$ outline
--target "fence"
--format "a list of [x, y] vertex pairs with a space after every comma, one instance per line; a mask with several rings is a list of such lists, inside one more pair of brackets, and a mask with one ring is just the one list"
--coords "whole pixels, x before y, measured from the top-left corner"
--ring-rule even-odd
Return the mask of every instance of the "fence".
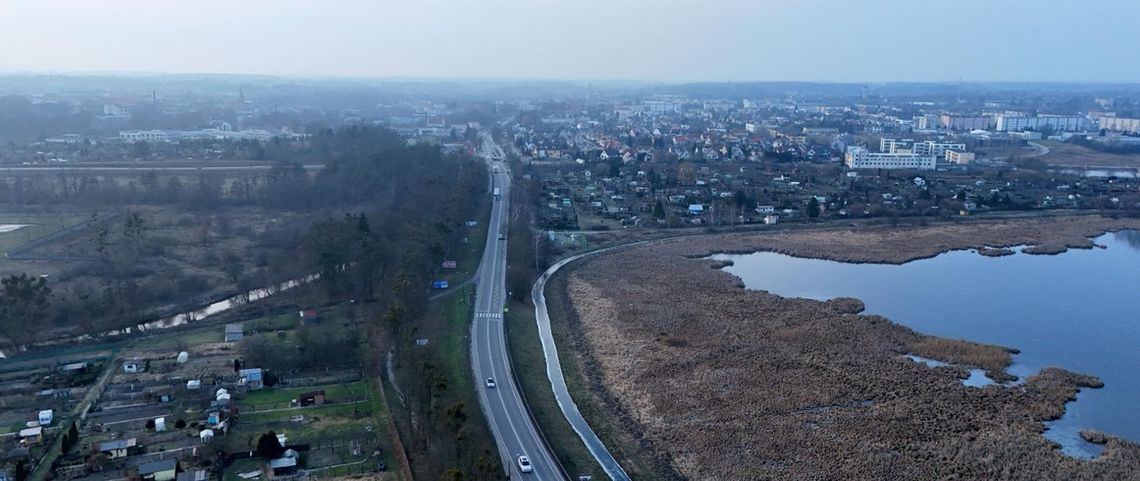
[[342, 406], [351, 406], [360, 403], [368, 402], [368, 398], [363, 396], [355, 396], [347, 398], [340, 398], [333, 402], [326, 402], [320, 405], [315, 404], [304, 406], [294, 405], [292, 401], [265, 402], [255, 403], [243, 403], [239, 404], [239, 409], [242, 414], [251, 414], [292, 409], [302, 413], [307, 409], [326, 408]]
[[300, 372], [296, 374], [281, 376], [279, 383], [284, 386], [295, 387], [301, 387], [331, 384], [345, 383], [358, 381], [364, 378], [363, 371], [358, 368], [351, 369], [308, 371]]

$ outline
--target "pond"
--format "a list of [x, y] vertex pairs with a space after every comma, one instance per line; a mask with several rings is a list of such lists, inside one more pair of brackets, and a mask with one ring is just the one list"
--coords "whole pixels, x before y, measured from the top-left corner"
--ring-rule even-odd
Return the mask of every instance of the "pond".
[[[952, 338], [960, 338], [1021, 349], [1009, 371], [1022, 378], [1050, 365], [1097, 376], [1106, 384], [1103, 389], [1082, 389], [1077, 401], [1068, 404], [1063, 419], [1049, 423], [1046, 436], [1061, 444], [1064, 453], [1085, 458], [1100, 453], [1102, 448], [1079, 439], [1080, 430], [1094, 429], [1140, 442], [1140, 417], [1135, 414], [1140, 394], [1140, 291], [1140, 230], [1105, 234], [1094, 241], [1104, 249], [1074, 250], [1053, 257], [1019, 253], [1003, 257], [984, 257], [973, 251], [955, 251], [901, 265], [843, 263], [764, 252], [745, 255], [717, 255], [712, 258], [734, 261], [726, 270], [740, 277], [748, 288], [768, 291], [786, 297], [800, 297], [824, 300], [839, 297], [855, 297], [865, 302], [867, 314], [878, 314], [923, 333]], [[981, 372], [972, 373], [966, 385], [990, 384]]]

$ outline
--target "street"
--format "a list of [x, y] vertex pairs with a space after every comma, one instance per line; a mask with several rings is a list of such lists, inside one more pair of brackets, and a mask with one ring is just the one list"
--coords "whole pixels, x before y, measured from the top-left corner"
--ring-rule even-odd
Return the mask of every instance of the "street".
[[[487, 235], [486, 245], [477, 276], [475, 311], [471, 329], [471, 345], [472, 365], [482, 411], [487, 418], [508, 475], [511, 479], [564, 480], [552, 455], [547, 449], [523, 402], [519, 389], [514, 380], [504, 332], [503, 315], [506, 294], [505, 285], [507, 241], [499, 238], [500, 234], [507, 234], [507, 225], [510, 179], [505, 165], [498, 165], [498, 172], [492, 173], [493, 185], [501, 190], [501, 200], [494, 200]], [[527, 455], [534, 469], [533, 473], [520, 473], [517, 459], [519, 455]], [[488, 388], [485, 384], [488, 378], [494, 378], [496, 388]]]

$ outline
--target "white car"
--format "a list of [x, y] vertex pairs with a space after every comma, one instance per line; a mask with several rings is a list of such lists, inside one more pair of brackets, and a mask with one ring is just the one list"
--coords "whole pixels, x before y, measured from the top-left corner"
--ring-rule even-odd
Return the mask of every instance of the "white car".
[[494, 379], [492, 378], [487, 378], [486, 381], [486, 387], [489, 388], [496, 388], [496, 384]]
[[524, 473], [528, 473], [533, 472], [533, 467], [529, 459], [526, 455], [519, 455], [517, 459], [518, 464], [520, 472]]

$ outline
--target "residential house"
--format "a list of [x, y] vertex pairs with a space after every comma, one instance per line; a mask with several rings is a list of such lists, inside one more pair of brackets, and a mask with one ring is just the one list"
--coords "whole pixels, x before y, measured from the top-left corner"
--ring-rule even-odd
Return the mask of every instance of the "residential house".
[[156, 461], [144, 464], [139, 467], [139, 476], [146, 481], [174, 481], [177, 476], [178, 461], [174, 459]]

